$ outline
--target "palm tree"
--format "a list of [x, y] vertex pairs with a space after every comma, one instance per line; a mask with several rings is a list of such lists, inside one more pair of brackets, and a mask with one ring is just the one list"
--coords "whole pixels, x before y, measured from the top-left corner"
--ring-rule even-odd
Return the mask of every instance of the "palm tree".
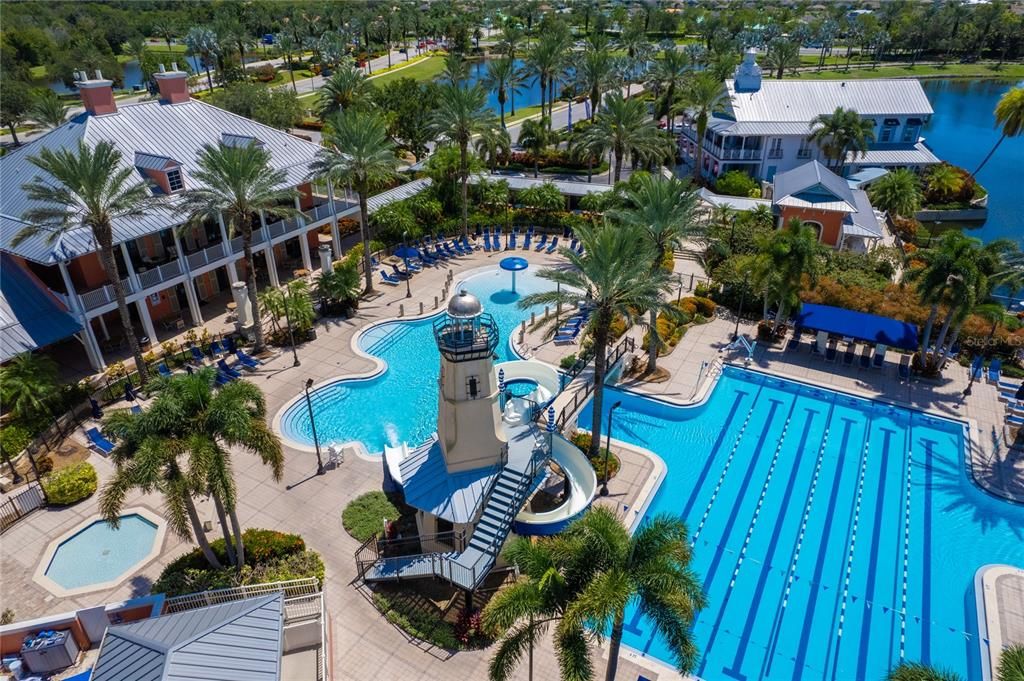
[[683, 92], [683, 106], [692, 113], [696, 123], [696, 135], [697, 139], [695, 165], [695, 177], [700, 181], [703, 152], [703, 141], [710, 115], [723, 106], [727, 99], [724, 88], [718, 80], [709, 74], [701, 73], [690, 79]]
[[777, 284], [778, 308], [772, 329], [773, 335], [787, 316], [790, 310], [799, 305], [799, 294], [805, 275], [809, 278], [811, 289], [815, 286], [822, 267], [822, 247], [818, 240], [818, 234], [814, 228], [801, 222], [798, 218], [793, 218], [771, 241], [769, 254], [777, 274]]
[[[541, 115], [545, 115], [545, 105], [548, 101], [548, 89], [554, 90], [554, 82], [565, 61], [567, 45], [565, 37], [561, 31], [544, 34], [537, 42], [530, 51], [527, 57], [527, 63], [536, 73], [536, 80], [539, 84], [541, 92]], [[548, 116], [551, 110], [549, 105], [548, 110]]]
[[505, 104], [509, 96], [520, 90], [524, 83], [524, 76], [516, 66], [512, 58], [504, 57], [487, 61], [487, 72], [481, 84], [489, 91], [496, 92], [500, 113], [501, 128], [505, 128]]
[[1024, 87], [1014, 87], [1003, 94], [996, 106], [995, 111], [996, 126], [1002, 126], [1002, 132], [999, 139], [977, 168], [971, 174], [972, 179], [984, 167], [1006, 137], [1013, 137], [1021, 135], [1024, 130]]
[[388, 136], [385, 122], [378, 113], [357, 109], [336, 113], [324, 130], [322, 145], [326, 147], [318, 152], [318, 156], [312, 167], [312, 173], [338, 186], [350, 184], [358, 194], [360, 211], [365, 289], [366, 293], [373, 292], [369, 218], [367, 202], [370, 192], [379, 189], [394, 178], [397, 161], [394, 144]]
[[591, 457], [598, 455], [603, 417], [603, 385], [607, 367], [607, 357], [612, 323], [621, 318], [627, 325], [639, 320], [639, 310], [662, 312], [667, 307], [661, 296], [670, 290], [669, 275], [662, 270], [652, 274], [649, 265], [652, 255], [640, 229], [631, 225], [616, 227], [606, 222], [598, 226], [579, 226], [575, 233], [585, 248], [582, 255], [568, 249], [560, 250], [570, 266], [541, 270], [538, 276], [559, 285], [557, 290], [527, 295], [519, 304], [523, 308], [539, 305], [564, 305], [574, 309], [584, 303], [592, 308], [588, 331], [594, 340], [595, 384], [593, 402], [592, 441], [589, 453]]
[[136, 172], [130, 164], [122, 163], [122, 155], [110, 142], [100, 141], [92, 149], [81, 140], [75, 149], [41, 149], [38, 155], [29, 158], [30, 162], [44, 172], [45, 176], [37, 176], [21, 187], [36, 207], [28, 209], [22, 216], [29, 225], [18, 233], [13, 240], [13, 246], [33, 235], [45, 232], [47, 242], [52, 243], [71, 231], [84, 230], [90, 234], [98, 249], [100, 261], [114, 293], [123, 329], [143, 385], [148, 381], [148, 372], [133, 327], [114, 253], [114, 222], [145, 216], [161, 202], [161, 197], [154, 196], [145, 182], [132, 182]]
[[626, 98], [620, 93], [614, 92], [606, 96], [602, 107], [591, 126], [582, 134], [587, 144], [596, 143], [596, 138], [601, 139], [605, 147], [612, 150], [614, 157], [614, 182], [620, 181], [623, 159], [626, 154], [635, 155], [654, 154], [667, 149], [666, 139], [651, 120], [647, 117], [645, 104], [639, 100]]
[[777, 79], [782, 79], [786, 70], [797, 68], [800, 64], [799, 46], [793, 41], [783, 39], [779, 39], [772, 42], [769, 50], [762, 60], [765, 66], [775, 73]]
[[317, 106], [317, 114], [322, 122], [337, 112], [365, 104], [372, 89], [362, 72], [351, 64], [346, 64], [339, 67], [324, 83], [319, 92]]
[[164, 39], [167, 45], [167, 49], [169, 53], [173, 51], [172, 43], [178, 33], [177, 29], [172, 23], [166, 22], [162, 22], [153, 26], [152, 33]]
[[285, 59], [285, 64], [290, 76], [293, 87], [293, 92], [297, 94], [297, 87], [295, 83], [294, 71], [291, 65], [292, 56], [299, 47], [293, 37], [288, 33], [281, 33], [276, 36], [276, 42]]
[[[640, 22], [631, 22], [620, 34], [615, 43], [616, 48], [625, 52], [627, 64], [630, 70], [636, 67], [642, 56], [649, 55], [653, 48]], [[630, 81], [627, 79], [627, 96], [629, 96]]]
[[209, 92], [213, 92], [213, 86], [210, 65], [218, 56], [220, 48], [216, 34], [209, 28], [197, 26], [190, 29], [185, 37], [185, 42], [189, 54], [199, 57], [206, 72], [208, 82]]
[[0, 369], [0, 400], [13, 416], [20, 418], [31, 418], [50, 414], [52, 405], [60, 394], [57, 380], [58, 372], [56, 363], [47, 356], [25, 352], [17, 355]]
[[[697, 191], [687, 182], [674, 177], [667, 179], [660, 175], [642, 174], [624, 193], [625, 207], [610, 211], [609, 216], [612, 220], [637, 227], [644, 235], [653, 256], [650, 266], [653, 275], [663, 270], [664, 259], [676, 249], [682, 248], [686, 239], [697, 235], [700, 230], [696, 216], [699, 199]], [[656, 371], [658, 354], [661, 341], [657, 333], [657, 312], [651, 309], [648, 325], [649, 333], [647, 374], [652, 374]]]
[[461, 202], [463, 236], [468, 237], [468, 184], [470, 164], [469, 159], [469, 145], [474, 136], [490, 133], [499, 123], [486, 103], [486, 90], [478, 84], [467, 88], [461, 88], [453, 84], [441, 85], [438, 94], [438, 104], [428, 128], [438, 139], [447, 141], [457, 146], [460, 152]]
[[503, 159], [507, 159], [511, 152], [511, 139], [506, 128], [496, 128], [476, 138], [474, 145], [477, 155], [485, 162], [492, 173], [496, 172], [498, 163]]
[[665, 50], [662, 59], [656, 60], [648, 76], [648, 81], [658, 93], [654, 108], [654, 116], [656, 121], [664, 117], [668, 118], [669, 127], [670, 131], [674, 123], [677, 99], [685, 84], [688, 73], [689, 59], [686, 53], [675, 49]]
[[997, 671], [997, 681], [1024, 681], [1024, 645], [1020, 644], [1015, 644], [1004, 648], [1000, 655], [1000, 660]]
[[834, 172], [841, 175], [849, 152], [862, 155], [866, 154], [869, 146], [875, 137], [873, 122], [869, 119], [863, 119], [855, 110], [837, 107], [833, 113], [817, 115], [811, 122], [811, 133], [807, 139], [818, 144], [824, 154], [832, 163]]
[[903, 168], [890, 171], [878, 180], [868, 189], [872, 205], [891, 214], [906, 217], [911, 217], [921, 208], [922, 196], [919, 177], [913, 172], [908, 169]]
[[[504, 55], [515, 65], [517, 58], [517, 54], [520, 44], [524, 40], [525, 36], [523, 31], [515, 21], [507, 18], [503, 25], [502, 30], [501, 38], [496, 46], [496, 51]], [[515, 95], [517, 90], [509, 89], [510, 111], [511, 115], [515, 116]], [[519, 75], [521, 80], [521, 84], [525, 84], [525, 75], [522, 69], [516, 67], [516, 70]]]
[[539, 119], [529, 119], [523, 122], [517, 142], [522, 147], [532, 155], [534, 160], [534, 176], [539, 177], [539, 163], [540, 157], [547, 148], [558, 143], [559, 134], [549, 129], [547, 117], [543, 116]]
[[253, 311], [254, 353], [264, 352], [265, 342], [258, 296], [256, 270], [252, 247], [254, 222], [259, 225], [259, 214], [285, 219], [299, 214], [294, 201], [300, 195], [294, 188], [287, 186], [287, 172], [270, 166], [271, 152], [256, 144], [229, 146], [220, 143], [216, 146], [205, 144], [198, 158], [199, 169], [191, 173], [199, 186], [183, 192], [176, 210], [194, 224], [223, 219], [229, 236], [241, 234], [249, 299]]
[[449, 52], [444, 59], [444, 67], [442, 71], [442, 79], [446, 81], [453, 86], [457, 86], [468, 78], [469, 70], [469, 65], [460, 53], [454, 52]]
[[608, 42], [602, 33], [590, 37], [580, 58], [576, 60], [575, 75], [583, 91], [587, 93], [591, 106], [591, 120], [599, 107], [602, 92], [614, 84], [616, 76], [615, 60], [608, 49]]
[[951, 671], [940, 670], [921, 663], [911, 662], [901, 662], [887, 673], [886, 681], [961, 681], [962, 677]]
[[47, 88], [40, 90], [33, 96], [29, 114], [35, 121], [47, 127], [54, 128], [59, 126], [66, 122], [67, 118], [68, 107], [55, 91]]
[[589, 574], [588, 583], [566, 609], [564, 621], [574, 626], [589, 624], [599, 631], [611, 631], [605, 680], [615, 680], [627, 605], [635, 604], [667, 644], [679, 672], [686, 676], [698, 662], [699, 654], [692, 637], [692, 626], [698, 612], [707, 605], [700, 577], [691, 569], [692, 552], [686, 525], [678, 517], [662, 514], [648, 521], [632, 535], [612, 509], [596, 506], [566, 530], [566, 541]]
[[959, 193], [963, 189], [965, 181], [964, 177], [959, 170], [947, 163], [939, 163], [928, 170], [925, 177], [925, 181], [929, 194], [937, 197], [940, 201]]

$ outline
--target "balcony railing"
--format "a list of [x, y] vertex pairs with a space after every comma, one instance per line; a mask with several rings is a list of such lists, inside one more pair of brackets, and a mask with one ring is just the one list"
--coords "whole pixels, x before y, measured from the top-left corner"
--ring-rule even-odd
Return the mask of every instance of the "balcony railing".
[[[265, 232], [262, 228], [253, 232], [251, 242], [252, 246], [256, 246], [262, 243], [266, 240], [266, 236]], [[243, 237], [239, 236], [231, 240], [231, 245], [232, 253], [236, 254], [243, 252]]]
[[299, 228], [299, 223], [298, 218], [288, 218], [267, 224], [267, 230], [271, 239], [275, 238]]
[[138, 277], [141, 287], [144, 289], [154, 286], [178, 276], [182, 273], [181, 261], [176, 259], [154, 268], [139, 273]]
[[779, 159], [783, 157], [783, 150], [780, 148], [776, 149], [770, 149], [768, 153], [768, 158], [773, 159]]
[[332, 216], [331, 206], [329, 202], [324, 202], [326, 203], [318, 204], [306, 212], [308, 217], [308, 222], [316, 222]]
[[721, 160], [737, 160], [741, 159], [746, 160], [755, 160], [761, 157], [762, 149], [723, 149], [717, 154]]
[[[83, 305], [86, 310], [91, 310], [116, 301], [112, 285], [108, 284], [99, 288], [79, 294]], [[134, 291], [129, 279], [122, 279], [121, 283], [126, 296]]]
[[189, 269], [195, 270], [219, 260], [224, 257], [225, 253], [223, 242], [219, 242], [202, 250], [188, 255], [187, 257]]
[[812, 150], [808, 148], [809, 149], [799, 149], [797, 153], [797, 159], [807, 159], [811, 158]]

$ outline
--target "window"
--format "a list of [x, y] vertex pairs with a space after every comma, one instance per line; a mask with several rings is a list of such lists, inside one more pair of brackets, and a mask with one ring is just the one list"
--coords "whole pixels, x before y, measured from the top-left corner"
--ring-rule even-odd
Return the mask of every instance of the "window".
[[173, 192], [181, 191], [183, 188], [183, 180], [180, 169], [174, 168], [175, 169], [168, 170], [166, 174], [170, 191]]
[[912, 143], [917, 141], [917, 140], [922, 122], [919, 118], [911, 118], [907, 120], [902, 137], [902, 142], [907, 143]]
[[782, 138], [772, 138], [770, 142], [769, 151], [769, 158], [781, 158], [783, 154], [782, 147]]
[[480, 390], [479, 379], [476, 375], [467, 377], [466, 383], [467, 395], [469, 399], [477, 399], [479, 396], [479, 388]]
[[884, 120], [880, 141], [886, 143], [893, 141], [896, 131], [900, 124], [899, 120], [890, 118]]
[[811, 158], [812, 152], [810, 145], [810, 143], [806, 138], [802, 138], [800, 142], [800, 147], [797, 154], [797, 158], [804, 159]]

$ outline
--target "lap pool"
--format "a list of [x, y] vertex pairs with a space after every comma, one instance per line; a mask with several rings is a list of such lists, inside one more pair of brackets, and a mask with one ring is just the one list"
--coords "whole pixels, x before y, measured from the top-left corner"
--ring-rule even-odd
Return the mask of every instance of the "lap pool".
[[[653, 450], [666, 461], [668, 472], [645, 517], [664, 512], [683, 517], [695, 541], [694, 568], [703, 579], [709, 603], [695, 624], [696, 644], [704, 655], [695, 673], [705, 679], [880, 679], [901, 656], [955, 670], [972, 680], [982, 678], [973, 575], [986, 563], [1024, 564], [1024, 509], [985, 494], [972, 483], [964, 467], [965, 433], [961, 423], [727, 366], [708, 400], [699, 406], [682, 408], [614, 388], [603, 404], [623, 403], [615, 416], [613, 437]], [[650, 624], [633, 608], [627, 613], [624, 643], [646, 655], [672, 663], [665, 642], [652, 635]], [[589, 406], [579, 418], [580, 426], [590, 427]]]
[[[378, 358], [388, 365], [382, 373], [367, 379], [341, 379], [317, 388], [312, 401], [318, 437], [321, 443], [360, 441], [370, 453], [381, 453], [386, 445], [407, 442], [410, 446], [424, 442], [436, 430], [437, 412], [437, 383], [440, 371], [440, 357], [433, 336], [433, 316], [416, 320], [387, 322], [371, 327], [358, 337], [358, 346], [363, 352]], [[518, 273], [515, 292], [511, 291], [512, 275], [494, 268], [470, 276], [454, 289], [465, 289], [479, 298], [487, 312], [493, 316], [502, 335], [509, 340], [522, 321], [528, 320], [532, 311], [543, 313], [543, 307], [534, 310], [518, 308], [517, 303], [524, 295], [551, 289], [551, 283], [536, 276], [536, 270], [532, 269]], [[281, 434], [294, 442], [311, 446], [313, 442], [308, 411], [305, 401], [294, 402], [280, 417]], [[510, 342], [504, 342], [497, 347], [498, 362], [520, 359], [512, 350]]]

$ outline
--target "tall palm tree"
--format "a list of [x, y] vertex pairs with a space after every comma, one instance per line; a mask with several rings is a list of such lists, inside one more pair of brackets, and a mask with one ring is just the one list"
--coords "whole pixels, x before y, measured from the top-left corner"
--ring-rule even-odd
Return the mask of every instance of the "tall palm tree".
[[594, 342], [595, 384], [593, 401], [592, 440], [589, 454], [592, 458], [598, 454], [603, 420], [603, 390], [613, 320], [623, 319], [628, 325], [639, 320], [640, 310], [661, 312], [667, 308], [662, 296], [670, 291], [669, 275], [663, 271], [652, 273], [649, 266], [651, 253], [640, 229], [631, 225], [617, 227], [605, 222], [598, 226], [579, 226], [575, 233], [584, 247], [584, 254], [562, 248], [561, 254], [568, 260], [570, 266], [540, 270], [539, 277], [558, 284], [557, 290], [527, 295], [519, 304], [523, 308], [539, 305], [563, 305], [574, 308], [584, 303], [592, 309], [588, 330]]
[[[525, 33], [513, 19], [509, 18], [503, 23], [501, 37], [495, 48], [497, 52], [504, 55], [515, 65], [517, 61], [517, 56], [522, 42], [525, 38]], [[512, 89], [509, 92], [511, 115], [515, 116], [515, 95], [518, 90]], [[523, 84], [525, 84], [525, 75], [522, 69], [516, 66], [516, 70], [521, 76]]]
[[453, 86], [457, 86], [468, 78], [469, 70], [469, 64], [459, 52], [449, 52], [444, 59], [444, 67], [442, 71], [442, 79], [446, 81]]
[[648, 81], [658, 93], [654, 108], [655, 121], [667, 116], [670, 130], [672, 129], [677, 108], [677, 100], [680, 94], [684, 89], [689, 72], [689, 57], [685, 52], [674, 49], [664, 51], [662, 58], [655, 61], [648, 77]]
[[297, 87], [295, 82], [294, 71], [291, 64], [293, 54], [299, 49], [297, 43], [290, 33], [282, 32], [276, 36], [275, 40], [280, 50], [284, 57], [286, 69], [288, 70], [293, 88], [293, 93], [297, 93]]
[[57, 380], [58, 372], [56, 363], [46, 355], [25, 352], [17, 355], [0, 368], [0, 397], [5, 409], [10, 411], [12, 415], [22, 418], [30, 418], [49, 414], [52, 406], [60, 394]]
[[207, 75], [209, 92], [213, 92], [213, 86], [210, 66], [213, 61], [217, 59], [220, 52], [220, 46], [216, 34], [209, 28], [197, 26], [190, 29], [184, 38], [188, 53], [200, 59]]
[[256, 269], [252, 248], [254, 223], [259, 225], [259, 215], [287, 218], [300, 214], [294, 203], [300, 193], [288, 185], [286, 171], [271, 167], [271, 153], [258, 144], [230, 146], [220, 143], [216, 146], [205, 144], [198, 158], [199, 169], [191, 174], [199, 186], [184, 191], [176, 210], [190, 222], [197, 224], [223, 219], [229, 236], [241, 234], [249, 299], [252, 310], [255, 341], [254, 352], [259, 353], [265, 350], [265, 341], [258, 295]]
[[575, 68], [575, 76], [583, 91], [587, 93], [591, 106], [591, 120], [600, 105], [601, 94], [615, 83], [616, 75], [615, 60], [610, 52], [607, 40], [602, 33], [590, 37], [583, 52], [576, 61]]
[[595, 507], [566, 530], [566, 541], [589, 574], [588, 583], [566, 609], [563, 622], [579, 626], [588, 623], [600, 631], [611, 631], [605, 681], [615, 681], [627, 606], [634, 603], [667, 644], [678, 671], [684, 675], [692, 671], [700, 656], [692, 636], [692, 626], [698, 612], [708, 605], [700, 578], [691, 567], [692, 553], [686, 525], [678, 517], [662, 514], [648, 521], [632, 535], [615, 513], [607, 507]]
[[980, 164], [971, 174], [972, 178], [984, 167], [1006, 137], [1015, 137], [1024, 133], [1024, 87], [1014, 87], [1003, 94], [995, 108], [995, 118], [996, 126], [1002, 126], [1002, 132], [999, 139]]
[[820, 114], [811, 120], [811, 132], [807, 139], [817, 143], [837, 174], [841, 174], [850, 151], [864, 156], [875, 137], [873, 122], [868, 119], [863, 119], [855, 110], [838, 107], [830, 114]]
[[558, 133], [549, 129], [546, 115], [538, 119], [529, 119], [523, 122], [517, 142], [522, 147], [532, 154], [534, 161], [534, 176], [539, 177], [539, 163], [540, 157], [547, 148], [557, 143], [559, 138]]
[[497, 58], [487, 61], [487, 71], [482, 83], [487, 90], [496, 93], [499, 106], [501, 127], [505, 129], [505, 106], [510, 94], [514, 97], [514, 93], [520, 90], [524, 83], [524, 77], [521, 70], [517, 68], [512, 58], [508, 57]]
[[544, 34], [530, 50], [526, 59], [528, 65], [536, 74], [535, 80], [539, 85], [541, 92], [541, 115], [545, 115], [545, 105], [548, 104], [547, 113], [550, 117], [551, 108], [549, 102], [549, 88], [553, 93], [556, 78], [565, 63], [568, 45], [565, 35], [559, 31]]
[[29, 111], [29, 115], [38, 123], [47, 127], [54, 128], [59, 126], [66, 122], [67, 118], [68, 107], [56, 92], [47, 88], [38, 91], [33, 97]]
[[362, 72], [352, 64], [344, 64], [334, 71], [319, 90], [317, 105], [317, 114], [322, 122], [338, 111], [346, 110], [354, 106], [359, 106], [366, 103], [372, 88]]
[[92, 149], [80, 140], [76, 148], [41, 149], [38, 155], [30, 157], [29, 161], [43, 172], [21, 187], [34, 204], [21, 217], [30, 224], [15, 236], [14, 245], [31, 236], [44, 233], [48, 243], [52, 243], [70, 231], [86, 231], [97, 246], [100, 260], [114, 293], [122, 326], [143, 385], [148, 381], [148, 372], [132, 323], [114, 253], [114, 222], [145, 216], [161, 202], [161, 197], [153, 195], [146, 182], [133, 182], [136, 171], [131, 165], [123, 162], [122, 155], [110, 142], [100, 141]]
[[447, 141], [457, 146], [460, 152], [460, 160], [462, 231], [464, 236], [468, 237], [468, 183], [470, 166], [469, 155], [469, 145], [474, 136], [486, 134], [498, 126], [498, 121], [486, 104], [487, 97], [486, 90], [479, 85], [463, 88], [453, 84], [446, 84], [439, 88], [438, 97], [439, 101], [428, 127], [437, 138]]
[[1024, 681], [1024, 644], [1016, 644], [1004, 648], [1001, 653], [996, 677], [998, 681]]
[[886, 681], [961, 681], [962, 677], [952, 671], [940, 670], [921, 663], [911, 662], [901, 662], [890, 670], [886, 676]]
[[696, 133], [697, 139], [695, 165], [695, 177], [699, 181], [701, 177], [703, 150], [703, 141], [710, 115], [724, 105], [727, 100], [727, 96], [724, 87], [718, 80], [708, 73], [699, 73], [691, 78], [685, 86], [683, 94], [683, 105], [692, 115], [696, 123]]
[[[568, 151], [574, 159], [586, 162], [587, 166], [587, 183], [592, 182], [593, 167], [595, 160], [601, 160], [608, 151], [608, 141], [602, 136], [593, 135], [589, 136], [577, 133], [570, 136], [568, 144]], [[589, 196], [597, 196], [595, 193]]]
[[[699, 199], [698, 193], [689, 182], [674, 177], [667, 179], [660, 175], [643, 174], [624, 193], [625, 207], [609, 212], [611, 220], [634, 226], [641, 230], [652, 252], [653, 257], [650, 266], [653, 276], [663, 269], [663, 263], [666, 257], [675, 250], [681, 248], [687, 239], [698, 235], [701, 226], [696, 216]], [[661, 341], [657, 333], [657, 312], [651, 309], [649, 323], [649, 339], [647, 372], [651, 375], [657, 368], [657, 358]]]
[[311, 170], [315, 176], [322, 177], [338, 186], [350, 184], [357, 193], [359, 199], [365, 290], [368, 294], [373, 291], [372, 275], [373, 271], [367, 201], [369, 194], [393, 180], [398, 162], [395, 153], [395, 148], [387, 133], [386, 123], [378, 113], [356, 109], [336, 113], [324, 130], [323, 141], [324, 149], [320, 150]]
[[169, 22], [162, 22], [153, 26], [152, 33], [164, 39], [169, 53], [173, 51], [172, 44], [173, 40], [177, 37], [178, 31], [175, 25]]
[[[642, 59], [649, 55], [653, 48], [640, 22], [630, 22], [615, 41], [616, 48], [625, 52], [627, 65], [630, 71], [636, 68]], [[627, 78], [627, 97], [629, 93], [630, 82]]]
[[602, 107], [591, 126], [587, 128], [583, 135], [584, 139], [600, 138], [607, 148], [611, 149], [614, 157], [614, 182], [620, 181], [623, 159], [627, 153], [631, 155], [654, 153], [668, 149], [666, 139], [651, 120], [647, 116], [645, 103], [635, 99], [627, 99], [616, 91], [606, 96]]
[[782, 79], [787, 69], [794, 69], [800, 65], [799, 45], [792, 41], [783, 39], [779, 39], [772, 42], [769, 50], [762, 60], [765, 66], [775, 73], [776, 79]]
[[911, 217], [921, 208], [922, 196], [919, 177], [913, 172], [908, 169], [896, 169], [889, 172], [870, 186], [869, 193], [872, 205], [891, 214], [906, 217]]
[[813, 227], [802, 223], [799, 219], [794, 218], [771, 240], [769, 254], [774, 268], [778, 273], [776, 293], [778, 297], [778, 309], [772, 329], [774, 333], [785, 320], [791, 310], [799, 305], [799, 295], [805, 276], [809, 278], [811, 289], [815, 286], [822, 267], [822, 247], [819, 242], [817, 233]]
[[496, 128], [477, 137], [473, 144], [477, 154], [486, 164], [492, 173], [496, 172], [498, 163], [503, 159], [507, 159], [511, 152], [511, 140], [507, 128]]

